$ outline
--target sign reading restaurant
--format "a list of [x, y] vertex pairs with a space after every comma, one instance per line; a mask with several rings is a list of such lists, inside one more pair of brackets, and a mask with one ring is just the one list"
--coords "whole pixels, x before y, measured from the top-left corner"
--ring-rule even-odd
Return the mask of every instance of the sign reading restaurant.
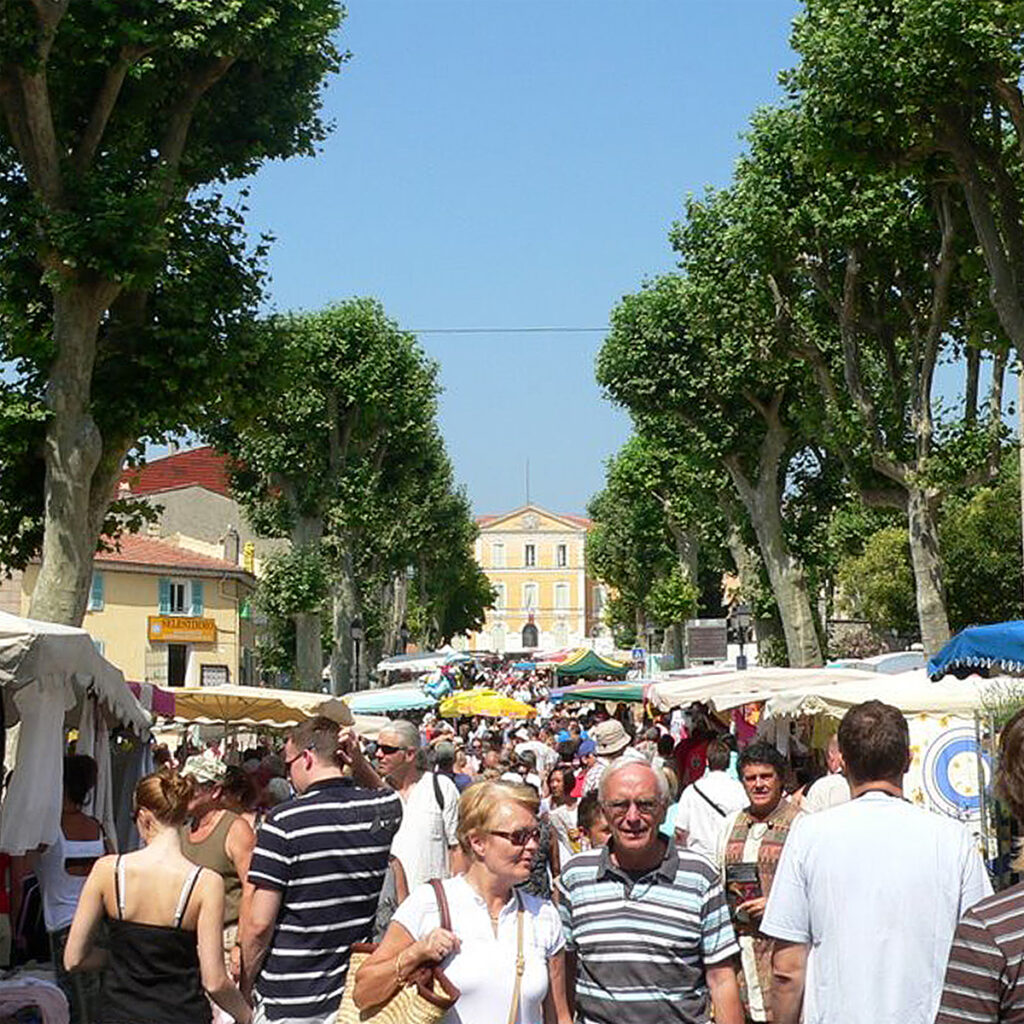
[[191, 643], [216, 643], [216, 620], [199, 617], [172, 616], [148, 616], [148, 639], [152, 642]]

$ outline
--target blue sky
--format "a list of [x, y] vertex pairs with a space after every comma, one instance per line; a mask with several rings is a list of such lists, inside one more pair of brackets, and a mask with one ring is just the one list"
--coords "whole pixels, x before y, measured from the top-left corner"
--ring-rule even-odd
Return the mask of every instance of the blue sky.
[[[728, 181], [750, 111], [779, 97], [776, 73], [793, 62], [786, 38], [798, 4], [780, 0], [352, 0], [340, 41], [353, 57], [326, 91], [325, 113], [337, 125], [317, 158], [267, 166], [251, 182], [249, 227], [276, 235], [270, 258], [273, 307], [311, 310], [354, 295], [373, 295], [404, 328], [602, 328], [618, 298], [673, 264], [666, 236], [686, 194]], [[628, 436], [628, 418], [600, 396], [592, 371], [601, 333], [423, 334], [422, 346], [442, 367], [441, 426], [459, 479], [477, 512], [499, 512], [525, 502], [525, 462], [530, 464], [531, 499], [558, 512], [580, 513], [603, 482], [604, 464]]]

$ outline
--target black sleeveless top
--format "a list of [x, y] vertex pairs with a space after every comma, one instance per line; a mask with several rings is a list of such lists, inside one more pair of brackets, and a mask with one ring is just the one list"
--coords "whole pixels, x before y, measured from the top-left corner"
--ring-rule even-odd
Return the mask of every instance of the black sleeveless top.
[[124, 873], [122, 859], [118, 857], [115, 872], [115, 889], [119, 918], [108, 920], [110, 955], [104, 978], [102, 1020], [107, 1024], [135, 1024], [141, 1020], [151, 1024], [210, 1024], [212, 1017], [210, 1005], [202, 987], [195, 930], [181, 929], [180, 923], [201, 869], [198, 865], [189, 875], [182, 887], [173, 925], [164, 926], [124, 921]]

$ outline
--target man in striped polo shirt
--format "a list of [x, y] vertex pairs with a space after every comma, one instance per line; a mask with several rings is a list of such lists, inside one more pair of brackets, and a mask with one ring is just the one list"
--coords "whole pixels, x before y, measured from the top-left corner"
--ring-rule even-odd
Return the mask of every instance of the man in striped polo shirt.
[[289, 735], [284, 752], [289, 776], [298, 796], [275, 807], [260, 827], [247, 878], [255, 887], [249, 913], [241, 927], [243, 993], [255, 992], [255, 1022], [270, 1021], [280, 1024], [322, 1024], [335, 1016], [343, 993], [351, 944], [369, 940], [391, 845], [402, 816], [401, 798], [389, 788], [364, 789], [342, 775], [341, 756], [351, 760], [354, 778], [372, 780], [354, 735], [346, 735], [339, 749], [337, 722], [321, 716], [298, 725]]
[[738, 948], [717, 868], [704, 855], [676, 847], [658, 834], [668, 803], [667, 780], [646, 763], [620, 759], [605, 770], [600, 783], [599, 796], [612, 833], [609, 845], [579, 854], [568, 862], [556, 883], [569, 954], [567, 968], [569, 992], [574, 988], [578, 1024], [704, 1024], [713, 1005], [716, 1024], [744, 1024], [736, 973]]

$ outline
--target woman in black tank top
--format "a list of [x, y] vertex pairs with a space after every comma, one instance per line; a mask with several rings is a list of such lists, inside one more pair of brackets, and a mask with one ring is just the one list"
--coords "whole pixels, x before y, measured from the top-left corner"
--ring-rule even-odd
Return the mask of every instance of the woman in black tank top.
[[207, 995], [240, 1024], [251, 1024], [252, 1011], [225, 971], [222, 949], [224, 890], [221, 876], [188, 862], [181, 851], [178, 829], [187, 814], [192, 785], [185, 779], [158, 774], [142, 779], [135, 793], [136, 822], [145, 847], [137, 852], [99, 860], [91, 872], [80, 899], [65, 950], [65, 965], [68, 970], [96, 968], [106, 953], [92, 946], [92, 937], [101, 918], [108, 921], [111, 956], [107, 959], [101, 1021], [105, 1024], [211, 1024], [211, 1010]]

